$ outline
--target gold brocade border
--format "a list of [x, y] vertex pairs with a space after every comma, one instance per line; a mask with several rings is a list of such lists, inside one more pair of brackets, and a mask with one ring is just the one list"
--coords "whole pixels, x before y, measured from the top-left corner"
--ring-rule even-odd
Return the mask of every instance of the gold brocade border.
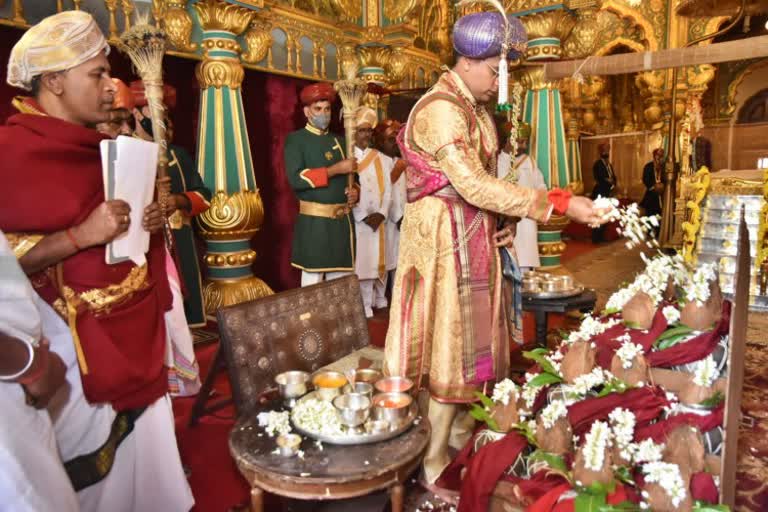
[[5, 233], [6, 238], [17, 259], [21, 259], [27, 252], [40, 242], [44, 235], [38, 234], [16, 233]]
[[[83, 302], [95, 313], [106, 313], [112, 308], [129, 300], [137, 292], [148, 288], [149, 284], [147, 279], [148, 275], [147, 265], [133, 267], [122, 282], [102, 288], [92, 289], [77, 295], [69, 286], [63, 286], [63, 292], [67, 300], [72, 302], [76, 306]], [[64, 300], [60, 298], [53, 303], [54, 310], [67, 319], [67, 308]]]

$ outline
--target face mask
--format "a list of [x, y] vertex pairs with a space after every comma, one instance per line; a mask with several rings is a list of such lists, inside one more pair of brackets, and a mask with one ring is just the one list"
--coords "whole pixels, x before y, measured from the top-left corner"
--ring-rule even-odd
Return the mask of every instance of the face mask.
[[147, 117], [142, 115], [142, 119], [139, 120], [139, 123], [142, 128], [149, 136], [153, 138], [154, 137], [153, 132], [151, 119]]
[[312, 115], [310, 118], [310, 123], [315, 127], [321, 130], [325, 130], [328, 128], [331, 119], [330, 114], [320, 114], [316, 115]]

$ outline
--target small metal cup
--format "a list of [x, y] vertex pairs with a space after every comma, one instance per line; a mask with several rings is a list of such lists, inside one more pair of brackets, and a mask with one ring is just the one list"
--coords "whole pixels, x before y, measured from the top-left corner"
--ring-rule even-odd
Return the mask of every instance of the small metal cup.
[[334, 398], [333, 404], [337, 411], [341, 422], [348, 427], [355, 428], [365, 423], [370, 415], [371, 401], [368, 397], [362, 394], [354, 393], [349, 393]]
[[309, 373], [302, 371], [289, 371], [280, 374], [275, 377], [275, 382], [277, 383], [279, 392], [282, 398], [289, 404], [307, 393], [307, 388], [309, 380]]
[[280, 434], [277, 439], [278, 448], [282, 456], [289, 457], [296, 455], [298, 452], [302, 439], [299, 435], [291, 433]]
[[371, 399], [373, 395], [373, 386], [366, 382], [356, 382], [354, 383], [354, 387], [348, 384], [344, 387], [343, 392], [347, 394], [362, 394]]
[[408, 393], [413, 387], [413, 383], [410, 379], [403, 377], [393, 376], [391, 377], [387, 377], [380, 380], [375, 383], [375, 389], [381, 393]]
[[[382, 393], [374, 396], [373, 401], [373, 416], [375, 420], [385, 420], [392, 426], [402, 423], [408, 416], [411, 405], [413, 401], [413, 397], [406, 393], [393, 393]], [[384, 402], [392, 402], [397, 403], [397, 407], [388, 407], [384, 406]]]
[[[312, 381], [316, 389], [316, 393], [321, 400], [327, 401], [331, 401], [338, 396], [341, 395], [343, 387], [347, 384], [347, 378], [342, 373], [331, 371], [325, 371], [317, 374], [313, 377]], [[338, 380], [341, 384], [333, 387], [320, 385], [321, 381], [325, 379], [330, 380]]]
[[364, 382], [368, 383], [372, 385], [376, 382], [382, 378], [382, 374], [378, 371], [370, 368], [360, 369], [356, 370], [355, 375], [355, 382]]

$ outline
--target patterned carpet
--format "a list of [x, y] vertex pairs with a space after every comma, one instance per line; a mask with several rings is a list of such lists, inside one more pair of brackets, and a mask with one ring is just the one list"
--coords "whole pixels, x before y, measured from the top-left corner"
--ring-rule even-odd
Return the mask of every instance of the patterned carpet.
[[[746, 365], [742, 404], [743, 417], [739, 440], [739, 451], [737, 501], [737, 511], [768, 512], [768, 409], [766, 405], [768, 401], [768, 314], [751, 312], [749, 316], [747, 335]], [[596, 290], [598, 298], [597, 308], [601, 308], [620, 283], [628, 281], [643, 267], [638, 250], [627, 250], [621, 242], [614, 242], [577, 257], [565, 263], [565, 267], [581, 283]]]

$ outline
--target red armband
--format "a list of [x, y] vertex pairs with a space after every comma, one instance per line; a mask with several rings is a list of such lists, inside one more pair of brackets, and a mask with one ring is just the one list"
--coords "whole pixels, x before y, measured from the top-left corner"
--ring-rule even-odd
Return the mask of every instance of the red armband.
[[309, 184], [313, 188], [320, 188], [328, 186], [328, 172], [327, 168], [323, 167], [322, 168], [306, 169], [300, 172], [299, 176]]
[[548, 192], [548, 200], [553, 206], [555, 212], [560, 215], [564, 215], [568, 208], [572, 194], [571, 192], [566, 190], [560, 189], [554, 189]]
[[202, 213], [210, 208], [210, 203], [206, 200], [204, 196], [198, 192], [194, 191], [189, 192], [184, 192], [184, 194], [190, 202], [190, 208], [189, 212], [186, 212], [188, 215], [193, 217], [198, 215]]

